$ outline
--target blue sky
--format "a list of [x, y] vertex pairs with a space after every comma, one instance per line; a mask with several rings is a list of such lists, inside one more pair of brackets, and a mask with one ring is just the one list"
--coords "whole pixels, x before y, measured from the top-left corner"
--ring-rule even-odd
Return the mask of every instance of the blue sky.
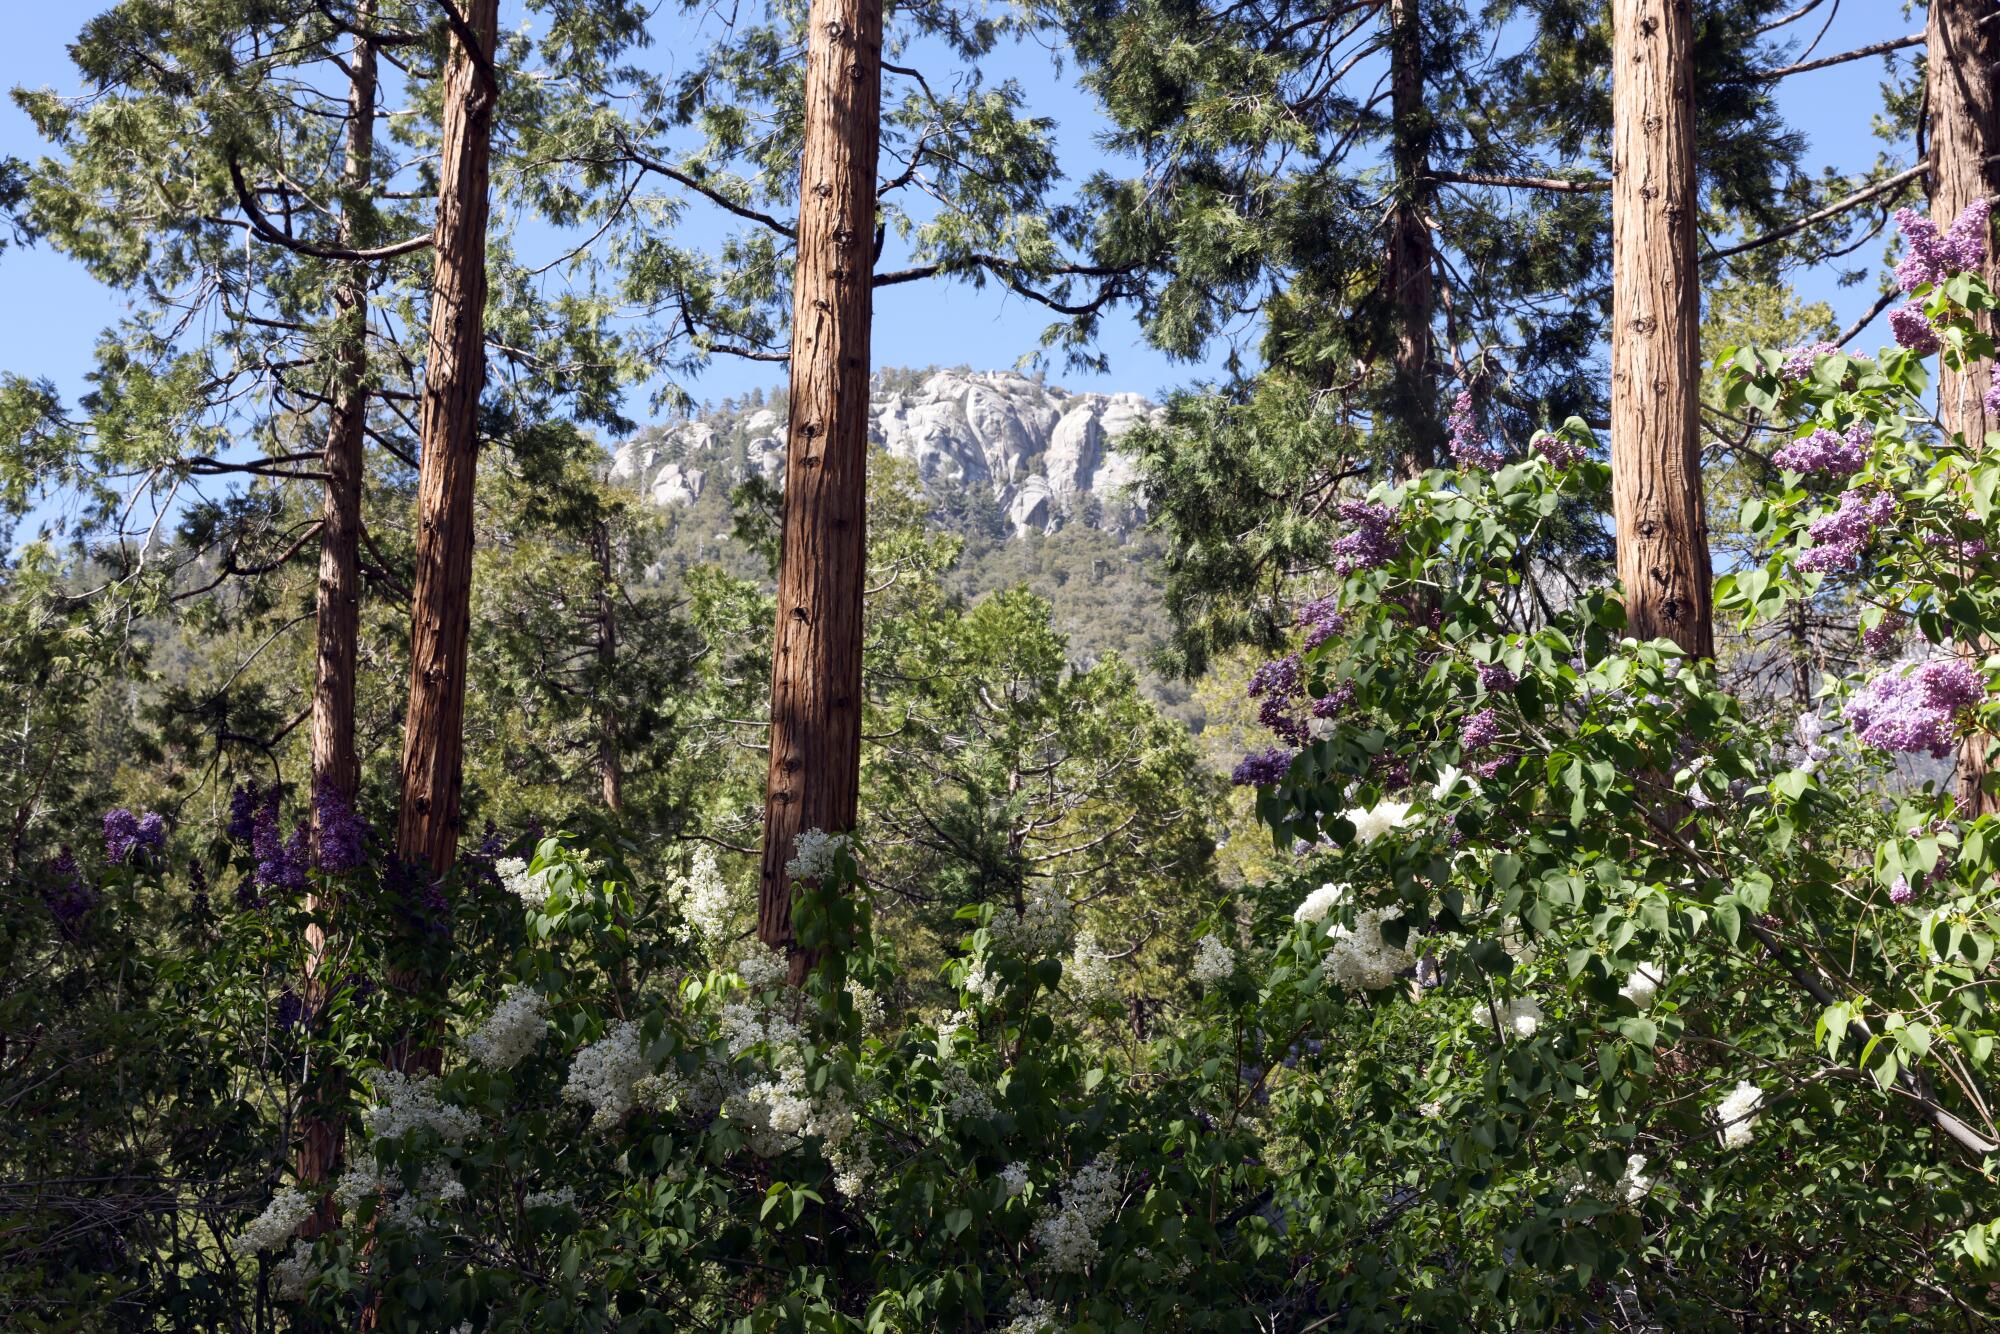
[[[11, 318], [0, 322], [0, 370], [51, 378], [70, 400], [82, 390], [94, 340], [121, 313], [121, 297], [97, 284], [67, 259], [45, 248], [10, 248], [0, 256], [0, 298]], [[924, 283], [880, 290], [876, 299], [875, 360], [881, 366], [968, 365], [981, 368], [1008, 366], [1034, 348], [1048, 312], [992, 285], [980, 292], [957, 284]], [[1812, 164], [1855, 170], [1871, 162], [1882, 145], [1870, 132], [1882, 63], [1873, 59], [1790, 79], [1780, 92], [1789, 120], [1810, 135]], [[18, 5], [9, 17], [9, 42], [0, 45], [0, 86], [78, 88], [65, 48], [85, 16], [99, 7], [91, 3]], [[1084, 95], [1041, 48], [1017, 46], [994, 60], [988, 77], [1015, 77], [1029, 90], [1032, 111], [1056, 119], [1073, 176], [1107, 160], [1094, 141], [1103, 126]], [[1215, 368], [1174, 363], [1144, 345], [1130, 319], [1118, 315], [1107, 322], [1103, 343], [1112, 367], [1106, 376], [1075, 375], [1052, 367], [1049, 379], [1072, 388], [1129, 389], [1153, 395], [1213, 373]], [[1821, 55], [1898, 35], [1921, 23], [1880, 0], [1836, 7], [1834, 22], [1818, 46]], [[774, 367], [724, 358], [689, 387], [695, 397], [716, 400], [782, 382]], [[1811, 274], [1799, 284], [1805, 297], [1831, 300], [1844, 321], [1866, 308], [1874, 294], [1868, 287], [1838, 290], [1827, 274]], [[36, 156], [43, 148], [25, 116], [9, 101], [0, 108], [0, 155]], [[666, 17], [656, 32], [655, 59], [670, 67], [676, 52], [692, 45], [678, 17]], [[1872, 329], [1858, 343], [1871, 348], [1880, 338]], [[1868, 249], [1855, 258], [1865, 263], [1875, 252]]]

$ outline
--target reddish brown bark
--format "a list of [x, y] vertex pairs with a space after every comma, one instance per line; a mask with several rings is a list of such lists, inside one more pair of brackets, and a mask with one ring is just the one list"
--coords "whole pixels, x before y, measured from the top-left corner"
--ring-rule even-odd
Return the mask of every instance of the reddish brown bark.
[[1392, 213], [1384, 279], [1392, 302], [1395, 338], [1390, 405], [1398, 441], [1399, 477], [1415, 477], [1436, 463], [1440, 430], [1437, 410], [1432, 333], [1434, 306], [1434, 254], [1428, 219], [1433, 191], [1429, 183], [1428, 112], [1423, 81], [1422, 37], [1417, 0], [1392, 0], [1389, 8], [1393, 139], [1391, 156], [1398, 198]]
[[812, 0], [805, 86], [805, 111], [790, 370], [790, 423], [773, 662], [770, 747], [758, 923], [760, 940], [792, 952], [794, 981], [801, 980], [811, 956], [797, 949], [792, 918], [792, 888], [784, 871], [800, 831], [851, 831], [856, 817], [860, 750], [862, 607], [865, 558], [865, 483], [882, 26], [880, 0]]
[[471, 0], [463, 10], [480, 48], [471, 52], [454, 33], [444, 87], [439, 193], [434, 235], [435, 263], [419, 427], [421, 451], [411, 634], [411, 679], [403, 755], [397, 851], [403, 860], [440, 877], [452, 866], [459, 838], [465, 681], [469, 627], [478, 412], [485, 372], [483, 321], [486, 299], [485, 241], [489, 207], [488, 172], [495, 93], [491, 76], [499, 0]]
[[[358, 555], [364, 451], [367, 299], [370, 279], [365, 263], [353, 262], [343, 272], [335, 296], [336, 351], [330, 418], [323, 453], [325, 473], [316, 610], [316, 652], [310, 755], [313, 793], [333, 792], [351, 809], [359, 783], [354, 733], [356, 669], [360, 593]], [[367, 192], [371, 180], [378, 59], [372, 38], [357, 35], [350, 54], [347, 139], [343, 166], [339, 245], [347, 249], [372, 243]], [[309, 1072], [303, 1091], [295, 1172], [305, 1187], [327, 1183], [339, 1175], [344, 1155], [344, 1125], [338, 1107], [344, 1091], [344, 1071], [324, 1068]], [[315, 921], [305, 931], [304, 1004], [309, 1023], [322, 1012], [329, 990], [324, 974], [328, 943], [323, 927]], [[310, 1236], [332, 1225], [335, 1218], [329, 1201], [301, 1230]], [[364, 34], [373, 27], [373, 0], [360, 0], [355, 25]], [[321, 840], [320, 803], [315, 800], [311, 847], [317, 860]], [[317, 895], [308, 895], [305, 907], [310, 916], [324, 907]]]
[[1695, 121], [1692, 97], [1692, 31], [1690, 0], [1613, 0], [1613, 300], [1611, 443], [1618, 574], [1624, 585], [1629, 632], [1643, 641], [1665, 636], [1696, 656], [1713, 656], [1711, 572], [1699, 455], [1699, 306], [1696, 240]]
[[[1949, 227], [1971, 202], [2000, 195], [2000, 94], [1995, 82], [2000, 75], [2000, 24], [1992, 23], [1993, 5], [1969, 0], [1932, 0], [1927, 23], [1926, 46], [1928, 120], [1931, 134], [1930, 197], [1933, 220], [1942, 228]], [[2000, 427], [1985, 410], [1984, 396], [1990, 382], [1991, 363], [1972, 363], [1955, 372], [1939, 367], [1939, 423], [1976, 449], [1983, 448], [1986, 432]], [[2000, 809], [2000, 800], [1987, 790], [1993, 737], [1978, 732], [1965, 740], [1960, 753], [1959, 792], [1964, 814], [1975, 815]], [[1996, 269], [1989, 256], [1986, 277], [1993, 281]]]

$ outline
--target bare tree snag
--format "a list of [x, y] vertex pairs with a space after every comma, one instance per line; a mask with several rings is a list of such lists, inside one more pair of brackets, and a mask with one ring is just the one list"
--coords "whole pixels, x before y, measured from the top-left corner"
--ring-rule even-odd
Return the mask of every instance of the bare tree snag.
[[421, 448], [411, 632], [411, 681], [405, 733], [397, 848], [403, 860], [441, 877], [454, 862], [460, 830], [463, 713], [469, 624], [478, 415], [485, 374], [483, 327], [487, 283], [485, 255], [490, 144], [496, 100], [493, 71], [498, 0], [471, 0], [463, 9], [465, 24], [454, 23], [444, 87], [439, 193], [434, 232], [435, 262], [419, 426]]
[[[329, 424], [323, 451], [325, 482], [316, 604], [315, 677], [309, 749], [314, 800], [311, 848], [317, 862], [322, 839], [320, 792], [334, 793], [351, 809], [359, 786], [355, 739], [355, 695], [360, 592], [358, 549], [365, 450], [368, 266], [359, 261], [346, 264], [335, 295], [336, 349]], [[342, 176], [339, 245], [345, 249], [367, 244], [373, 235], [367, 196], [371, 178], [377, 84], [377, 54], [372, 37], [374, 0], [362, 0], [356, 7], [356, 34], [349, 62], [349, 115]], [[345, 1073], [323, 1068], [304, 1087], [295, 1170], [299, 1182], [310, 1189], [339, 1175], [344, 1156], [344, 1125], [338, 1110]], [[321, 1013], [330, 989], [324, 976], [328, 942], [323, 927], [316, 922], [306, 927], [303, 999], [308, 1022]], [[335, 1222], [330, 1200], [307, 1223], [305, 1235], [315, 1235]], [[304, 904], [309, 918], [323, 906], [314, 894]]]
[[[1932, 0], [1927, 21], [1927, 100], [1931, 143], [1930, 198], [1933, 221], [1945, 229], [1974, 201], [2000, 197], [2000, 97], [1995, 62], [2000, 60], [2000, 24], [1993, 23], [1993, 5], [1972, 0]], [[1991, 375], [1990, 363], [1975, 363], [1955, 372], [1939, 366], [1939, 421], [1949, 433], [1960, 434], [1972, 449], [1982, 449], [1987, 431], [2000, 428], [1985, 410], [1984, 397]], [[1959, 793], [1963, 813], [1972, 817], [2000, 808], [2000, 800], [1986, 790], [1993, 737], [1976, 732], [1960, 746]], [[1986, 276], [1992, 282], [1996, 269], [1989, 254]]]
[[1611, 444], [1618, 575], [1624, 586], [1629, 632], [1641, 640], [1667, 637], [1697, 657], [1713, 656], [1711, 571], [1699, 458], [1699, 308], [1696, 236], [1695, 119], [1692, 98], [1692, 26], [1689, 0], [1613, 0], [1613, 298]]
[[1428, 160], [1429, 113], [1424, 89], [1422, 35], [1417, 0], [1389, 0], [1393, 142], [1391, 152], [1397, 200], [1389, 218], [1389, 236], [1384, 279], [1392, 306], [1395, 344], [1392, 365], [1391, 410], [1398, 442], [1398, 476], [1415, 477], [1436, 464], [1439, 433], [1431, 326], [1434, 306], [1434, 250], [1428, 222], [1434, 190]]
[[851, 831], [856, 818], [860, 754], [862, 609], [865, 556], [865, 495], [876, 174], [879, 140], [882, 20], [880, 0], [812, 0], [810, 9], [790, 376], [790, 411], [772, 683], [770, 747], [758, 919], [758, 936], [770, 947], [791, 950], [793, 981], [801, 980], [811, 958], [795, 946], [791, 888], [785, 869], [800, 831]]

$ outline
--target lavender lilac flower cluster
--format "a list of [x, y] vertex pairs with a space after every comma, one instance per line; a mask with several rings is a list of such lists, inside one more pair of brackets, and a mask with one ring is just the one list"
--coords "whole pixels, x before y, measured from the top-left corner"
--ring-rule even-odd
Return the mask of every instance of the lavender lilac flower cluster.
[[1896, 498], [1886, 493], [1849, 490], [1842, 493], [1837, 511], [1814, 519], [1807, 529], [1813, 545], [1798, 557], [1798, 569], [1811, 572], [1822, 572], [1850, 568], [1872, 538], [1876, 528], [1892, 521], [1896, 514]]
[[1867, 450], [1873, 439], [1872, 431], [1865, 423], [1855, 422], [1843, 435], [1826, 428], [1817, 429], [1807, 436], [1793, 441], [1776, 452], [1772, 460], [1784, 469], [1801, 473], [1821, 472], [1844, 477], [1859, 471], [1866, 462]]
[[1912, 208], [1901, 208], [1893, 215], [1908, 249], [1895, 270], [1900, 289], [1910, 294], [1927, 284], [1936, 284], [1956, 273], [1980, 268], [1986, 261], [1990, 203], [1982, 198], [1969, 204], [1943, 235], [1934, 223]]
[[59, 855], [47, 867], [40, 889], [41, 897], [55, 919], [58, 928], [66, 937], [75, 938], [81, 929], [82, 921], [102, 900], [97, 890], [85, 881], [69, 848], [65, 846]]
[[1397, 549], [1392, 537], [1396, 514], [1388, 506], [1358, 501], [1341, 502], [1337, 511], [1340, 519], [1351, 526], [1351, 530], [1333, 543], [1334, 569], [1342, 577], [1358, 572], [1382, 567], [1394, 559]]
[[1538, 452], [1555, 468], [1568, 468], [1586, 458], [1587, 450], [1583, 444], [1567, 437], [1544, 431], [1534, 436], [1530, 446]]
[[1874, 678], [1848, 701], [1843, 714], [1862, 742], [1886, 751], [1929, 754], [1942, 759], [1953, 753], [1959, 717], [1985, 698], [1984, 679], [1970, 663], [1953, 658], [1925, 662], [1907, 673], [1891, 671]]
[[1262, 786], [1277, 783], [1285, 777], [1294, 758], [1293, 753], [1278, 747], [1246, 756], [1232, 772], [1232, 783], [1238, 786]]
[[1518, 684], [1518, 678], [1504, 666], [1499, 664], [1482, 662], [1475, 665], [1481, 688], [1489, 693], [1507, 693], [1513, 691]]
[[1505, 461], [1504, 452], [1491, 444], [1487, 436], [1478, 428], [1471, 393], [1462, 391], [1456, 398], [1447, 422], [1449, 435], [1448, 444], [1451, 455], [1460, 466], [1489, 472], [1497, 470]]

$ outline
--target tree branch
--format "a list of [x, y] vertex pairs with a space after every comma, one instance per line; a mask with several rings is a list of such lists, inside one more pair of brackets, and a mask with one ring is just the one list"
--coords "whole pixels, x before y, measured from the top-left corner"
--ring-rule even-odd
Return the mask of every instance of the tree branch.
[[297, 239], [277, 229], [257, 205], [244, 177], [238, 160], [232, 153], [227, 159], [229, 174], [241, 207], [248, 218], [250, 230], [262, 240], [293, 252], [322, 259], [346, 262], [358, 262], [388, 259], [428, 247], [433, 243], [431, 235], [423, 235], [390, 245], [367, 250], [356, 250], [333, 246], [323, 246]]
[[1712, 250], [1702, 258], [1704, 263], [1731, 257], [1785, 239], [1870, 200], [1892, 191], [1923, 175], [1930, 167], [1926, 160], [1907, 170], [1854, 193], [1824, 208], [1766, 234], [1725, 248]]

